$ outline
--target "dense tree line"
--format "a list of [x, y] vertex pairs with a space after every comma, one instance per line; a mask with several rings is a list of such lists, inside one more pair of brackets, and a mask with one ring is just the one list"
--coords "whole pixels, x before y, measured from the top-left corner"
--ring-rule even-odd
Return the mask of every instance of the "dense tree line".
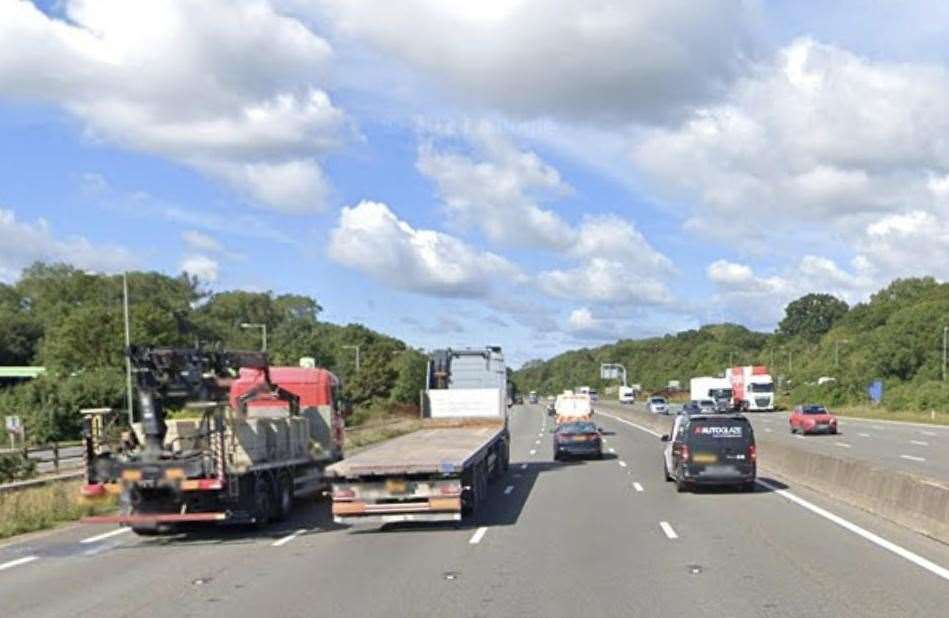
[[[600, 363], [617, 362], [626, 365], [631, 383], [641, 383], [648, 390], [659, 390], [671, 380], [680, 380], [686, 389], [691, 376], [717, 375], [730, 365], [767, 364], [789, 393], [788, 402], [818, 400], [835, 405], [867, 402], [866, 387], [873, 378], [885, 380], [884, 404], [893, 409], [944, 409], [949, 399], [949, 389], [942, 380], [942, 341], [944, 325], [949, 324], [949, 284], [941, 284], [930, 278], [898, 279], [863, 303], [850, 307], [842, 301], [827, 294], [809, 294], [787, 305], [785, 316], [775, 333], [758, 333], [734, 324], [711, 325], [662, 337], [623, 341], [595, 348], [571, 351], [546, 361], [531, 361], [514, 374], [520, 389], [552, 393], [583, 384], [606, 387], [598, 378]], [[822, 387], [815, 384], [821, 376], [835, 377], [836, 381]]]
[[[316, 299], [301, 295], [238, 291], [209, 292], [202, 290], [198, 281], [184, 274], [174, 277], [154, 272], [128, 272], [132, 344], [180, 346], [211, 345], [234, 349], [260, 349], [261, 330], [240, 328], [242, 323], [267, 324], [271, 363], [296, 365], [302, 356], [314, 357], [319, 365], [333, 370], [343, 381], [345, 394], [357, 407], [359, 418], [393, 408], [393, 404], [415, 405], [424, 380], [425, 357], [402, 342], [357, 324], [342, 326], [320, 321], [321, 307]], [[32, 440], [40, 442], [77, 436], [80, 408], [94, 406], [125, 407], [123, 297], [122, 276], [87, 273], [67, 265], [38, 263], [24, 270], [15, 285], [0, 284], [0, 365], [41, 365], [47, 368], [46, 376], [24, 383], [0, 388], [0, 415], [15, 414], [23, 417]], [[360, 347], [360, 369], [356, 371], [354, 350], [345, 346]]]

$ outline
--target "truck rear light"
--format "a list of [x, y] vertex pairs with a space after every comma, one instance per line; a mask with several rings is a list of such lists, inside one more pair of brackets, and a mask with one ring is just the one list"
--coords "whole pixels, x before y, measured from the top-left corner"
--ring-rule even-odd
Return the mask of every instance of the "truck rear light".
[[181, 490], [186, 491], [198, 491], [219, 490], [223, 488], [223, 484], [220, 479], [212, 478], [210, 479], [191, 479], [182, 481], [180, 485]]
[[355, 491], [351, 489], [333, 489], [332, 499], [335, 501], [352, 501], [355, 497]]
[[747, 456], [748, 456], [749, 461], [754, 462], [756, 462], [756, 446], [751, 444], [748, 448]]
[[446, 496], [456, 496], [461, 494], [462, 490], [461, 485], [443, 485], [439, 487], [439, 494]]

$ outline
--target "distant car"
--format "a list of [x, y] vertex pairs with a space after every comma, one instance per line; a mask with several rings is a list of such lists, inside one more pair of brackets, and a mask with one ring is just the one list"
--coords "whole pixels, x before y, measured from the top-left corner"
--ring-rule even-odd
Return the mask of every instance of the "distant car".
[[650, 397], [647, 402], [647, 410], [652, 413], [657, 414], [669, 414], [669, 406], [666, 400], [662, 397]]
[[598, 428], [594, 423], [585, 421], [563, 423], [556, 428], [553, 438], [553, 456], [556, 461], [565, 457], [574, 456], [591, 456], [599, 459], [603, 457], [601, 436]]
[[815, 404], [797, 405], [789, 416], [789, 424], [791, 433], [799, 433], [803, 435], [810, 433], [823, 433], [838, 434], [837, 418], [822, 405]]
[[517, 405], [523, 405], [524, 401], [523, 396], [519, 395], [518, 394], [515, 398], [514, 403]]
[[661, 440], [667, 444], [663, 454], [664, 479], [676, 482], [678, 492], [685, 491], [696, 485], [735, 485], [746, 491], [753, 491], [756, 477], [756, 445], [752, 426], [745, 416], [738, 414], [689, 415], [681, 414], [676, 417], [671, 434], [662, 435]]
[[538, 397], [536, 393], [532, 392], [528, 395], [528, 400], [530, 404], [537, 404], [538, 402]]
[[678, 414], [680, 415], [691, 416], [705, 413], [696, 401], [689, 401], [682, 405], [679, 409]]
[[549, 416], [555, 416], [556, 414], [556, 410], [555, 405], [553, 402], [549, 402], [546, 407], [546, 414]]
[[701, 409], [703, 413], [712, 414], [719, 412], [718, 407], [715, 401], [711, 399], [699, 399], [692, 402], [696, 405]]

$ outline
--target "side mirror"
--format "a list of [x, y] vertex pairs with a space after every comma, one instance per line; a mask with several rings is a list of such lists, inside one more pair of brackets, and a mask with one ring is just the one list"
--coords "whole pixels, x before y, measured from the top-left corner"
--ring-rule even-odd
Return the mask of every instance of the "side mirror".
[[661, 441], [664, 442], [669, 442], [671, 438], [669, 434], [663, 434], [660, 438]]
[[348, 418], [352, 416], [354, 411], [353, 406], [351, 402], [347, 400], [340, 400], [340, 411], [343, 418]]

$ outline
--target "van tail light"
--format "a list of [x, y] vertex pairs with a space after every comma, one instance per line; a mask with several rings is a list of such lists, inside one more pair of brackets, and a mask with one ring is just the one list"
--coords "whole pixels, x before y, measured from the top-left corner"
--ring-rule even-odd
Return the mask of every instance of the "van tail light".
[[756, 462], [757, 453], [756, 450], [756, 446], [751, 444], [748, 448], [748, 457], [749, 461], [754, 462]]
[[690, 451], [688, 445], [682, 445], [680, 452], [681, 459], [685, 462], [688, 462], [690, 458]]

